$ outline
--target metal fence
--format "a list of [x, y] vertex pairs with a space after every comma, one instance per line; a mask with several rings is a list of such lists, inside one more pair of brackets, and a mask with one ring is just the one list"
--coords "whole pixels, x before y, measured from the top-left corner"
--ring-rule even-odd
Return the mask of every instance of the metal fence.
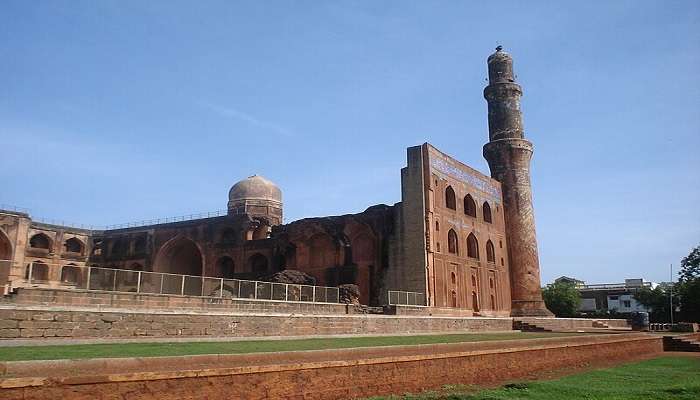
[[[137, 221], [132, 222], [108, 225], [99, 225], [76, 223], [58, 219], [47, 218], [38, 216], [32, 217], [33, 221], [45, 224], [87, 230], [96, 231], [113, 230], [137, 227], [154, 225], [186, 221], [224, 216], [228, 214], [228, 210], [217, 210], [215, 211], [195, 213], [184, 215]], [[30, 213], [29, 209], [10, 205], [0, 204], [0, 211], [4, 210], [14, 212]]]
[[29, 284], [58, 284], [62, 288], [149, 294], [163, 294], [217, 298], [262, 300], [298, 302], [339, 303], [339, 289], [335, 287], [316, 286], [197, 276], [96, 267], [60, 266], [60, 280], [49, 279], [58, 276], [58, 271], [53, 270], [46, 264], [37, 262], [28, 265], [25, 274], [25, 282]]
[[423, 293], [406, 291], [388, 291], [389, 305], [398, 305], [421, 306], [425, 306], [425, 296]]

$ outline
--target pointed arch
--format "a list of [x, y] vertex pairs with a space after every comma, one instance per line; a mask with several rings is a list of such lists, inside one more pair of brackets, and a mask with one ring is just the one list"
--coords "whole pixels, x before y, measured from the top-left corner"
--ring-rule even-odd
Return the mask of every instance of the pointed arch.
[[[11, 242], [8, 237], [2, 229], [0, 229], [0, 263], [3, 261], [8, 261], [12, 260], [13, 251], [13, 247]], [[0, 282], [0, 284], [2, 283], [4, 282]]]
[[467, 194], [464, 198], [463, 203], [464, 201], [464, 211], [465, 215], [468, 215], [472, 217], [476, 218], [477, 215], [476, 210], [476, 204], [473, 198], [470, 194]]
[[467, 239], [467, 256], [471, 258], [479, 259], [479, 256], [478, 241], [476, 237], [473, 233], [470, 233]]
[[64, 243], [64, 248], [65, 252], [70, 253], [83, 254], [85, 246], [82, 241], [75, 237], [74, 237], [67, 239]]
[[31, 237], [29, 242], [30, 248], [39, 249], [43, 249], [51, 251], [52, 243], [51, 239], [47, 235], [43, 233], [37, 233]]
[[252, 273], [256, 275], [256, 277], [264, 274], [268, 272], [269, 263], [267, 257], [259, 253], [256, 253], [249, 258], [248, 262], [249, 268]]
[[495, 263], [495, 249], [493, 244], [491, 240], [488, 240], [486, 244], [486, 248], [487, 262], [494, 263]]
[[62, 267], [61, 272], [61, 283], [72, 285], [81, 286], [82, 282], [82, 273], [83, 269], [79, 267], [74, 264], [69, 264]]
[[222, 256], [217, 260], [216, 265], [216, 270], [219, 276], [220, 277], [228, 279], [233, 279], [235, 275], [235, 264], [232, 258], [228, 256]]
[[456, 197], [454, 189], [450, 186], [446, 186], [448, 187], [445, 190], [445, 207], [454, 210], [456, 210]]
[[483, 204], [482, 209], [483, 217], [484, 221], [488, 223], [492, 223], [492, 215], [491, 208], [488, 202], [486, 200]]
[[192, 240], [180, 235], [169, 240], [160, 248], [156, 257], [155, 272], [163, 272], [177, 274], [202, 276], [203, 271], [203, 265], [204, 265], [202, 252], [198, 245]]
[[458, 237], [456, 232], [452, 229], [451, 228], [448, 232], [448, 252], [452, 254], [459, 254]]
[[[46, 263], [39, 261], [34, 261], [27, 265], [27, 267], [25, 275], [25, 279], [29, 280], [32, 282], [47, 282], [49, 279], [49, 267]], [[30, 265], [31, 267], [31, 277], [30, 274]]]

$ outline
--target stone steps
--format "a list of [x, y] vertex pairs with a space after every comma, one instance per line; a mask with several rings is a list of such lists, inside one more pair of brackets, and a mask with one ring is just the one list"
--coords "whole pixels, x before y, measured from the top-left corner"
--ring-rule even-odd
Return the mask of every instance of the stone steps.
[[664, 336], [663, 340], [664, 342], [664, 350], [667, 351], [694, 352], [700, 352], [700, 340], [699, 340], [692, 336]]

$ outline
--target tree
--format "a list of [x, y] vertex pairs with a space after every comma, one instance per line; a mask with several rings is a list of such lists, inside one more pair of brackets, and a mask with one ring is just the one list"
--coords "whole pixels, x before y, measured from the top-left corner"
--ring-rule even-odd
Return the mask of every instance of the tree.
[[679, 282], [685, 282], [690, 281], [696, 279], [700, 276], [700, 246], [697, 246], [691, 251], [689, 255], [681, 260], [679, 275]]
[[700, 246], [696, 246], [688, 255], [681, 260], [679, 275], [679, 282], [676, 290], [676, 294], [680, 299], [680, 308], [679, 319], [688, 322], [700, 322]]
[[556, 317], [574, 317], [576, 314], [581, 301], [579, 293], [574, 284], [569, 282], [556, 282], [549, 285], [542, 292], [545, 303], [548, 309], [555, 314]]
[[[650, 310], [650, 322], [661, 323], [670, 322], [670, 313], [669, 308], [670, 302], [668, 290], [675, 286], [664, 286], [658, 285], [656, 288], [652, 289], [648, 287], [643, 287], [637, 290], [634, 297], [638, 302]], [[677, 305], [678, 299], [674, 297], [674, 305]]]

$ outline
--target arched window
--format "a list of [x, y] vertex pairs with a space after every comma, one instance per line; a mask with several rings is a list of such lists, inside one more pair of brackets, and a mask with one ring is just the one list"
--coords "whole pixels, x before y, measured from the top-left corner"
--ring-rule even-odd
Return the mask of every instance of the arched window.
[[471, 195], [467, 194], [464, 198], [464, 211], [465, 215], [468, 215], [476, 218], [477, 214], [476, 213], [476, 204], [474, 200]]
[[[39, 261], [35, 261], [28, 265], [25, 276], [26, 279], [32, 282], [36, 281], [43, 282], [48, 281], [49, 277], [49, 269], [48, 265], [44, 263]], [[31, 276], [30, 273], [30, 265], [31, 267]]]
[[473, 311], [475, 312], [479, 312], [479, 307], [478, 296], [476, 291], [472, 291], [472, 299]]
[[31, 248], [42, 249], [50, 250], [50, 246], [51, 242], [47, 235], [43, 234], [42, 232], [31, 237], [30, 242], [29, 241], [30, 245]]
[[81, 268], [73, 264], [70, 264], [63, 267], [61, 271], [61, 282], [66, 284], [75, 285], [79, 285], [82, 277]]
[[78, 239], [74, 237], [65, 241], [64, 246], [66, 252], [82, 254], [83, 250], [84, 247], [82, 242]]
[[266, 257], [259, 253], [257, 253], [250, 257], [248, 262], [250, 270], [253, 274], [258, 275], [265, 274], [268, 270], [268, 261]]
[[448, 186], [445, 190], [445, 206], [450, 209], [455, 210], [456, 210], [456, 196], [454, 191], [452, 187]]
[[457, 306], [457, 295], [455, 290], [451, 291], [451, 306], [454, 308], [458, 307]]
[[495, 251], [493, 243], [489, 239], [486, 244], [486, 248], [487, 262], [495, 263]]
[[435, 231], [439, 231], [440, 229], [440, 225], [438, 221], [435, 221]]
[[494, 295], [490, 295], [490, 308], [491, 310], [495, 310], [495, 299]]
[[448, 232], [448, 252], [452, 254], [458, 254], [458, 238], [456, 232], [452, 229], [451, 228]]
[[488, 223], [492, 223], [492, 216], [491, 209], [489, 203], [485, 201], [482, 208], [484, 221]]
[[456, 285], [456, 275], [453, 271], [451, 274], [451, 281], [453, 285]]
[[479, 257], [478, 242], [476, 236], [472, 233], [471, 232], [467, 239], [467, 255], [468, 257], [478, 259]]
[[436, 245], [436, 250], [438, 253], [441, 252], [441, 247], [439, 242], [437, 242]]
[[235, 267], [234, 262], [232, 258], [228, 256], [222, 256], [217, 262], [217, 270], [221, 277], [225, 278], [230, 279], [234, 278], [235, 271]]

